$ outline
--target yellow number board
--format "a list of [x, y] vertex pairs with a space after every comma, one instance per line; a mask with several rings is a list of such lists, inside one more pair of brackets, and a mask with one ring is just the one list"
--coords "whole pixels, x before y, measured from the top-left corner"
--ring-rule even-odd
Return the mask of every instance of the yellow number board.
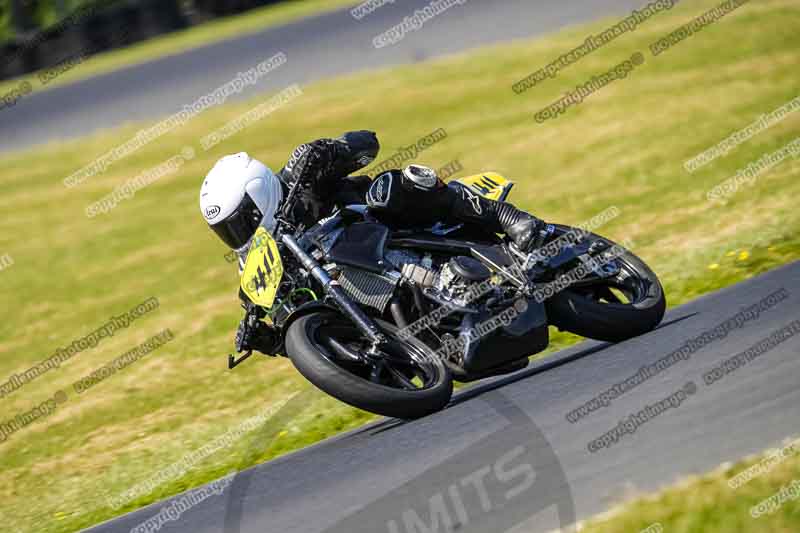
[[469, 187], [482, 196], [488, 199], [498, 201], [505, 201], [514, 183], [494, 172], [486, 172], [488, 173], [479, 174], [458, 179], [457, 181]]
[[253, 303], [266, 308], [272, 307], [283, 275], [283, 267], [276, 241], [263, 227], [259, 227], [254, 235], [241, 278], [241, 286], [243, 291]]

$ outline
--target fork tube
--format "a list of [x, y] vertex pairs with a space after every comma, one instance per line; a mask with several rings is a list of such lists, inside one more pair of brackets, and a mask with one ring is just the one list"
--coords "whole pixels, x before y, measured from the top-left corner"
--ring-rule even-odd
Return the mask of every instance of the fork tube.
[[281, 238], [283, 242], [297, 259], [301, 262], [304, 268], [321, 284], [326, 295], [330, 296], [344, 314], [350, 318], [358, 329], [374, 343], [381, 343], [386, 339], [373, 320], [358, 307], [341, 287], [338, 281], [332, 279], [328, 273], [308, 254], [303, 250], [291, 235], [285, 234]]

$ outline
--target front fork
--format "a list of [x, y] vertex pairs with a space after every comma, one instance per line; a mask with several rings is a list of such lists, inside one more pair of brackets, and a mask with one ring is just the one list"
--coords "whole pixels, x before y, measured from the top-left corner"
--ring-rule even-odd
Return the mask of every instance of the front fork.
[[291, 235], [285, 234], [281, 237], [282, 241], [303, 266], [320, 284], [325, 294], [332, 299], [344, 315], [350, 319], [363, 335], [373, 342], [368, 354], [378, 354], [378, 346], [386, 342], [386, 338], [373, 320], [356, 305], [343, 289], [340, 284], [329, 275], [297, 242]]

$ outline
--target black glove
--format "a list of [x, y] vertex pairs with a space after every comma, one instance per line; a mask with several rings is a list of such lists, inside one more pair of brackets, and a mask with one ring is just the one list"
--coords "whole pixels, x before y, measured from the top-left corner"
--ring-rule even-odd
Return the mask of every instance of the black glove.
[[278, 336], [274, 329], [253, 315], [247, 314], [240, 323], [236, 333], [235, 341], [237, 351], [242, 352], [251, 350], [255, 350], [267, 355], [274, 355], [274, 352], [277, 347]]
[[295, 149], [283, 170], [282, 174], [290, 184], [299, 179], [302, 183], [307, 183], [319, 193], [325, 193], [326, 188], [335, 187], [335, 181], [348, 175], [364, 167], [373, 161], [379, 152], [379, 143], [375, 133], [367, 130], [360, 130], [346, 133], [337, 139], [330, 139], [326, 138], [303, 144]]

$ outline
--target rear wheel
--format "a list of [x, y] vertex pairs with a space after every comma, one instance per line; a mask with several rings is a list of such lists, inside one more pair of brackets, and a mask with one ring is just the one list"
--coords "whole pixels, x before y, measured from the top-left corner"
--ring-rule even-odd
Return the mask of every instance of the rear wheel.
[[[628, 250], [609, 262], [610, 271], [616, 273], [604, 278], [594, 278], [573, 284], [545, 301], [550, 323], [561, 329], [586, 337], [603, 341], [618, 342], [644, 334], [656, 328], [663, 318], [666, 307], [665, 295], [657, 275], [639, 258]], [[594, 242], [599, 242], [608, 247], [616, 245], [612, 241], [591, 233], [587, 238]]]
[[417, 339], [400, 340], [395, 326], [382, 321], [376, 321], [389, 341], [374, 354], [369, 354], [370, 344], [349, 320], [337, 313], [327, 311], [310, 314], [300, 318], [291, 324], [286, 336], [287, 353], [298, 371], [317, 387], [339, 400], [364, 410], [385, 416], [407, 419], [418, 418], [440, 410], [446, 406], [452, 396], [453, 386], [452, 377], [442, 361], [432, 355], [432, 350]]

